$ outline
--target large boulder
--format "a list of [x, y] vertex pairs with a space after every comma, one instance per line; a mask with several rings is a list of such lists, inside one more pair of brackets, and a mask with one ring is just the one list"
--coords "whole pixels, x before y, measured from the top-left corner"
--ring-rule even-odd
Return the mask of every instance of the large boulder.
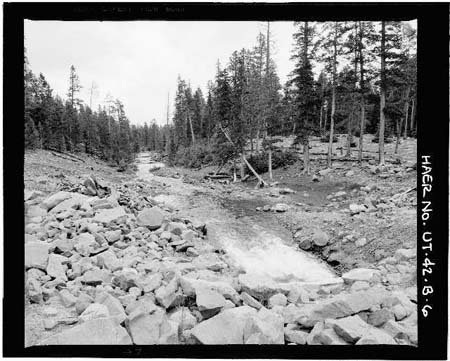
[[177, 277], [174, 277], [166, 286], [162, 286], [156, 290], [155, 294], [157, 302], [162, 306], [167, 309], [178, 305], [182, 302], [183, 298], [182, 293], [178, 291], [178, 287], [179, 283]]
[[186, 330], [191, 329], [197, 325], [197, 321], [196, 319], [192, 314], [187, 307], [182, 307], [184, 308], [179, 309], [171, 314], [170, 313], [169, 319], [178, 323], [179, 324], [182, 331]]
[[49, 256], [49, 244], [42, 242], [38, 241], [34, 242], [32, 241], [25, 244], [25, 266], [28, 270], [28, 268], [36, 268], [46, 270], [47, 265]]
[[74, 239], [74, 247], [77, 252], [81, 255], [84, 256], [88, 256], [93, 252], [96, 247], [98, 247], [98, 243], [95, 241], [95, 237], [89, 233], [83, 233], [79, 235]]
[[123, 307], [119, 300], [114, 297], [106, 292], [102, 292], [97, 295], [95, 299], [95, 302], [106, 306], [108, 309], [110, 316], [116, 318], [119, 323], [123, 322], [126, 318], [127, 317]]
[[397, 344], [392, 336], [391, 336], [387, 333], [377, 328], [372, 328], [369, 332], [363, 335], [356, 343], [356, 345], [377, 344]]
[[67, 258], [63, 256], [54, 254], [50, 254], [48, 260], [46, 271], [49, 276], [60, 279], [64, 281], [68, 281], [66, 274], [65, 269], [62, 263], [67, 260]]
[[151, 314], [140, 311], [135, 312], [131, 314], [128, 318], [126, 323], [132, 337], [134, 344], [141, 345], [145, 345], [158, 344], [161, 332], [161, 327], [164, 322], [167, 322], [167, 318], [163, 310], [159, 309]]
[[55, 214], [73, 209], [76, 209], [80, 207], [89, 197], [86, 196], [82, 194], [76, 193], [72, 193], [71, 197], [63, 201], [50, 210], [49, 214]]
[[373, 282], [381, 279], [381, 273], [379, 270], [364, 268], [357, 268], [349, 271], [343, 274], [342, 277], [343, 278], [345, 283], [347, 284], [351, 284], [354, 282], [358, 281]]
[[108, 308], [104, 305], [97, 303], [92, 303], [83, 311], [79, 317], [80, 320], [84, 322], [94, 319], [99, 318], [101, 318], [110, 317]]
[[246, 292], [253, 297], [259, 300], [265, 299], [269, 298], [277, 293], [288, 293], [290, 289], [285, 289], [276, 283], [272, 280], [266, 277], [258, 275], [250, 274], [241, 274], [238, 278], [242, 288], [242, 290]]
[[127, 215], [124, 208], [120, 206], [110, 209], [103, 209], [96, 213], [95, 217], [94, 215], [93, 221], [96, 222], [100, 223], [107, 224], [114, 222], [119, 222], [126, 219]]
[[183, 276], [179, 278], [179, 282], [184, 294], [188, 296], [195, 296], [198, 288], [207, 288], [217, 292], [221, 294], [224, 298], [232, 301], [233, 303], [238, 304], [240, 300], [239, 294], [237, 292], [228, 282], [222, 281], [210, 281], [199, 279], [195, 279], [187, 276]]
[[202, 344], [244, 344], [244, 328], [249, 318], [257, 313], [255, 309], [248, 306], [235, 307], [237, 308], [228, 309], [209, 319], [200, 323], [191, 330], [192, 336]]
[[145, 209], [140, 212], [139, 213], [137, 217], [137, 221], [140, 226], [144, 226], [149, 228], [151, 230], [155, 230], [161, 227], [162, 223], [164, 219], [164, 213], [160, 208], [155, 206], [155, 207]]
[[369, 333], [372, 328], [370, 325], [365, 322], [358, 316], [351, 316], [335, 320], [327, 320], [326, 323], [333, 328], [336, 333], [346, 341], [352, 343], [357, 342], [360, 338]]
[[49, 337], [41, 342], [40, 345], [128, 345], [132, 344], [131, 339], [125, 328], [121, 327], [115, 318], [96, 318], [87, 321], [70, 329]]
[[64, 191], [60, 191], [52, 195], [47, 198], [41, 203], [41, 207], [47, 210], [48, 211], [50, 210], [65, 200], [72, 197], [73, 193], [68, 192]]
[[328, 318], [333, 319], [342, 318], [353, 315], [362, 311], [368, 310], [373, 306], [380, 305], [388, 295], [387, 291], [380, 287], [374, 287], [374, 288], [349, 294], [341, 294], [326, 300], [315, 303], [317, 304], [306, 305], [302, 307], [302, 311], [296, 321], [300, 324], [306, 327], [313, 327], [317, 322], [322, 321]]
[[274, 312], [270, 311], [262, 307], [256, 315], [247, 320], [244, 330], [244, 343], [253, 343], [276, 344], [284, 344], [284, 325], [282, 317]]
[[203, 287], [201, 287], [196, 290], [196, 303], [199, 310], [204, 318], [209, 318], [220, 312], [225, 305], [225, 298], [219, 293], [210, 289]]

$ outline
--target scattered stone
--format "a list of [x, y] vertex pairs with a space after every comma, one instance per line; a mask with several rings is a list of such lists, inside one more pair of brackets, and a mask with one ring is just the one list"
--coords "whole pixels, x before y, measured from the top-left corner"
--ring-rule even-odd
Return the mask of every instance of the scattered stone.
[[109, 244], [112, 244], [120, 240], [122, 232], [121, 230], [116, 230], [114, 231], [108, 231], [104, 233], [104, 235]]
[[140, 212], [139, 213], [137, 217], [137, 221], [140, 226], [144, 226], [151, 230], [155, 230], [161, 227], [162, 223], [164, 219], [164, 214], [162, 210], [158, 207], [154, 207], [145, 209]]
[[88, 321], [43, 340], [39, 345], [126, 345], [132, 344], [131, 339], [126, 330], [118, 324], [116, 318], [97, 318]]
[[147, 275], [144, 277], [137, 280], [136, 283], [143, 291], [144, 293], [148, 293], [153, 291], [161, 286], [162, 280], [162, 275], [159, 273], [155, 273], [153, 274]]
[[219, 293], [204, 287], [200, 287], [196, 289], [196, 303], [200, 312], [204, 318], [209, 318], [220, 312], [225, 305], [225, 298]]
[[68, 280], [66, 275], [64, 266], [61, 264], [68, 259], [67, 258], [59, 255], [54, 254], [50, 254], [48, 260], [46, 271], [48, 275], [54, 278], [57, 278], [66, 281]]
[[199, 255], [198, 251], [194, 248], [192, 247], [190, 247], [186, 249], [186, 255], [190, 257], [198, 257]]
[[76, 310], [78, 314], [82, 314], [87, 308], [90, 304], [94, 302], [93, 298], [88, 295], [84, 293], [81, 293], [78, 297], [76, 303]]
[[114, 297], [106, 292], [102, 292], [97, 295], [95, 299], [95, 302], [106, 306], [108, 309], [110, 316], [116, 318], [119, 323], [121, 323], [125, 320], [127, 316], [126, 315], [123, 307], [119, 300]]
[[195, 339], [202, 344], [244, 344], [244, 329], [249, 318], [257, 313], [255, 309], [248, 306], [243, 306], [225, 310], [217, 315], [199, 324], [192, 329], [192, 334]]
[[350, 316], [348, 317], [342, 318], [334, 320], [327, 320], [326, 324], [330, 325], [338, 335], [348, 342], [353, 343], [357, 342], [360, 338], [367, 334], [372, 327], [365, 322], [358, 316]]
[[414, 249], [398, 249], [395, 253], [395, 257], [399, 260], [409, 260], [416, 257], [416, 250]]
[[388, 320], [393, 319], [394, 319], [394, 313], [385, 308], [382, 308], [382, 309], [371, 312], [368, 317], [367, 322], [368, 323], [376, 327], [379, 327], [385, 324]]
[[352, 215], [355, 215], [366, 211], [366, 207], [363, 205], [359, 205], [352, 203], [349, 207], [351, 216]]
[[122, 221], [126, 219], [127, 215], [124, 209], [124, 208], [119, 206], [111, 209], [103, 209], [96, 213], [95, 217], [93, 219], [94, 223], [95, 222], [106, 224], [109, 224], [113, 222], [118, 222]]
[[400, 321], [407, 317], [408, 316], [408, 312], [405, 307], [401, 304], [396, 304], [392, 309], [393, 314], [394, 312], [395, 319], [396, 321]]
[[308, 334], [307, 332], [301, 330], [297, 330], [293, 328], [296, 326], [292, 324], [288, 324], [284, 329], [285, 340], [292, 343], [301, 345], [305, 345]]
[[69, 290], [65, 289], [64, 289], [59, 292], [60, 302], [66, 307], [72, 307], [76, 304], [77, 300], [76, 297], [71, 294]]
[[98, 246], [98, 244], [95, 240], [94, 236], [89, 233], [83, 233], [79, 235], [74, 239], [74, 247], [77, 252], [81, 255], [86, 257], [90, 255], [93, 250]]
[[108, 308], [105, 305], [97, 303], [92, 303], [82, 313], [79, 317], [80, 320], [84, 322], [97, 318], [107, 317], [111, 316], [109, 314]]
[[186, 330], [191, 329], [197, 325], [197, 321], [190, 311], [187, 307], [182, 307], [182, 308], [176, 311], [169, 316], [169, 319], [176, 322], [180, 325], [181, 330]]
[[271, 207], [271, 210], [274, 212], [284, 212], [288, 211], [290, 207], [286, 204], [282, 203], [278, 203]]
[[301, 249], [304, 250], [309, 250], [312, 246], [312, 241], [308, 238], [304, 238], [300, 240], [298, 244]]
[[377, 345], [382, 344], [397, 344], [393, 338], [388, 334], [376, 328], [372, 328], [369, 332], [361, 337], [356, 344], [356, 345], [377, 344]]
[[328, 244], [329, 240], [329, 238], [328, 234], [320, 230], [318, 230], [314, 232], [312, 236], [312, 241], [316, 246], [323, 247]]
[[47, 265], [49, 256], [49, 245], [44, 242], [38, 241], [36, 242], [29, 242], [25, 244], [25, 266], [28, 270], [28, 268], [36, 268], [46, 270]]
[[183, 296], [178, 290], [178, 280], [175, 276], [167, 286], [163, 286], [157, 289], [155, 293], [156, 299], [158, 303], [166, 309], [173, 307], [180, 304], [183, 300]]
[[372, 282], [381, 280], [381, 274], [379, 270], [364, 268], [355, 268], [343, 274], [342, 277], [343, 278], [345, 283], [347, 284], [351, 284], [356, 281]]
[[[245, 325], [244, 332], [244, 343], [249, 344], [249, 343], [280, 344], [284, 344], [284, 326], [282, 317], [275, 313], [264, 308], [261, 308], [256, 315], [253, 316], [248, 319]], [[252, 342], [251, 338], [257, 336], [256, 340]]]
[[264, 306], [246, 292], [242, 292], [240, 295], [241, 298], [244, 303], [245, 304], [258, 310], [262, 308]]
[[56, 206], [60, 203], [69, 198], [72, 197], [73, 193], [68, 192], [64, 191], [61, 191], [54, 194], [47, 198], [41, 203], [41, 207], [42, 207], [48, 211], [55, 207]]
[[279, 293], [274, 295], [269, 298], [268, 303], [269, 308], [271, 308], [275, 306], [281, 306], [283, 307], [287, 305], [287, 297], [283, 294], [282, 294]]

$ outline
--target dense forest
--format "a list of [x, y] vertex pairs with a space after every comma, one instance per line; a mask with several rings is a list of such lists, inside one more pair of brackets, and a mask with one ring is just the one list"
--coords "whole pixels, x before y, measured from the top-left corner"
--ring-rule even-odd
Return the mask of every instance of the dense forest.
[[309, 170], [309, 141], [312, 136], [318, 136], [329, 145], [328, 163], [330, 167], [333, 142], [336, 133], [347, 134], [347, 155], [355, 144], [354, 137], [358, 137], [359, 160], [365, 147], [359, 135], [366, 133], [376, 134], [376, 140], [380, 143], [379, 162], [384, 163], [384, 143], [396, 137], [396, 151], [401, 137], [416, 136], [416, 31], [405, 22], [295, 22], [292, 55], [295, 66], [286, 84], [280, 83], [272, 53], [275, 46], [269, 22], [264, 32], [259, 34], [253, 48], [233, 51], [226, 66], [218, 62], [215, 78], [208, 83], [206, 95], [199, 87], [194, 91], [189, 82], [179, 76], [172, 119], [162, 126], [153, 121], [142, 126], [130, 125], [121, 100], [113, 100], [94, 111], [77, 97], [81, 86], [74, 65], [69, 70], [67, 99], [52, 95], [52, 89], [42, 74], [36, 76], [32, 72], [25, 57], [25, 147], [89, 153], [119, 165], [129, 164], [135, 153], [144, 150], [155, 150], [167, 155], [171, 163], [193, 167], [208, 163], [220, 163], [228, 159], [259, 154], [272, 158], [273, 141], [281, 136], [294, 136], [294, 144], [303, 149], [305, 172]]

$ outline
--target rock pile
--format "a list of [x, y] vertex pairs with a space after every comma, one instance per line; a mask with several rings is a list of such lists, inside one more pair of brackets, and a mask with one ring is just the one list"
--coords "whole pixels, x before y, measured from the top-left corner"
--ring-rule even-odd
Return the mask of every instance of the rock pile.
[[[380, 284], [381, 276], [376, 270], [360, 269], [343, 274], [343, 284], [325, 286], [275, 282], [265, 277], [240, 273], [208, 244], [205, 225], [180, 217], [149, 199], [144, 199], [122, 187], [120, 191], [93, 195], [62, 191], [45, 198], [38, 192], [26, 191], [27, 221], [25, 235], [26, 296], [30, 302], [40, 305], [45, 330], [40, 345], [76, 344], [274, 344], [417, 344], [417, 326], [416, 305], [406, 293], [388, 291]], [[323, 246], [329, 242], [328, 234], [317, 231], [313, 238], [314, 245]], [[406, 250], [398, 253], [397, 257], [408, 258], [412, 255]]]

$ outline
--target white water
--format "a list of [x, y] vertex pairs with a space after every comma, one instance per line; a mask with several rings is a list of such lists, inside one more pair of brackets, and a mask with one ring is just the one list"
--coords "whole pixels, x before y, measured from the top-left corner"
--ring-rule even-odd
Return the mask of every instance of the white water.
[[256, 219], [249, 217], [237, 218], [230, 212], [216, 203], [213, 199], [202, 193], [197, 196], [193, 196], [195, 190], [199, 191], [205, 189], [186, 184], [178, 179], [159, 177], [151, 173], [152, 166], [144, 156], [139, 158], [137, 177], [150, 181], [155, 180], [166, 183], [169, 187], [169, 194], [159, 195], [155, 199], [179, 210], [185, 215], [197, 218], [207, 224], [208, 236], [211, 242], [217, 242], [223, 248], [234, 263], [248, 273], [271, 278], [277, 282], [296, 282], [320, 284], [330, 284], [342, 282], [340, 278], [336, 277], [326, 264], [312, 256], [289, 244], [290, 234], [279, 226], [273, 219], [266, 218]]

